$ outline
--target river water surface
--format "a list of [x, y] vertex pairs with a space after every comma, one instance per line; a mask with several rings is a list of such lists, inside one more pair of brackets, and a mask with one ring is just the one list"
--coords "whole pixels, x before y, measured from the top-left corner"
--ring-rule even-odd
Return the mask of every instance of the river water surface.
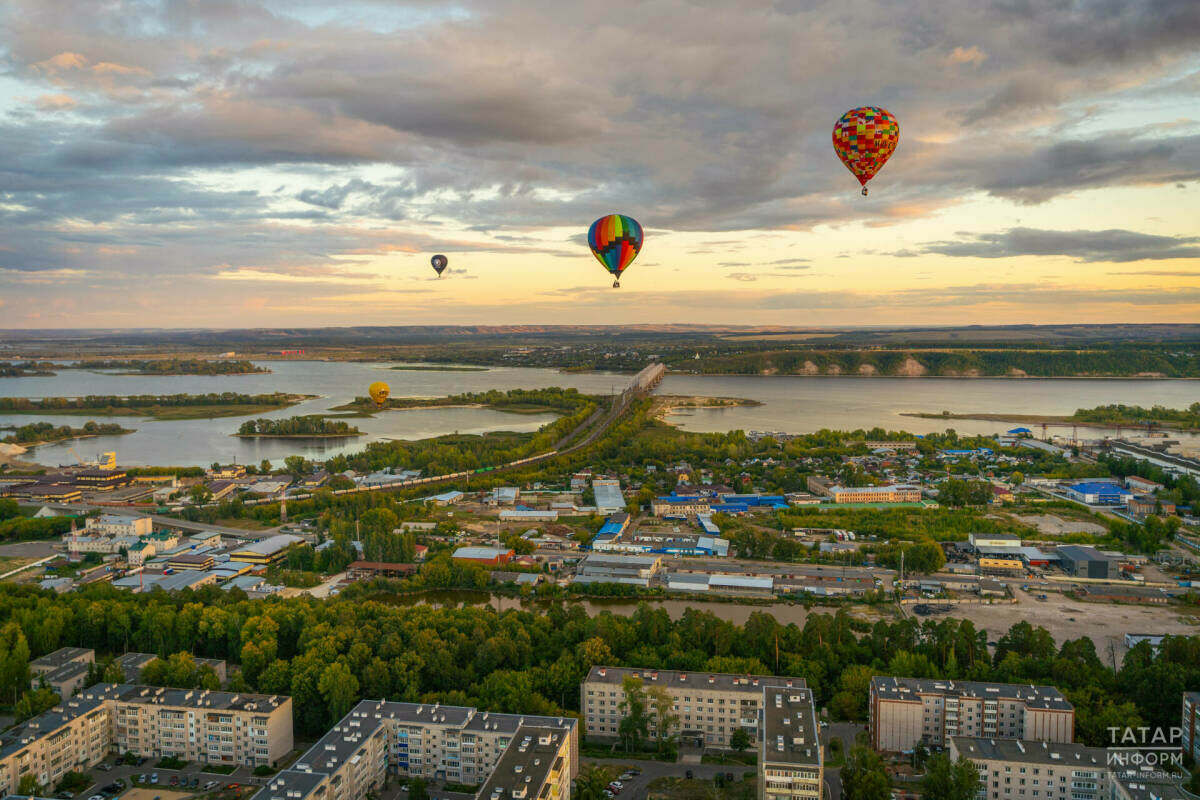
[[[1200, 382], [1157, 380], [994, 379], [713, 376], [668, 375], [657, 391], [667, 394], [740, 397], [759, 401], [762, 406], [687, 410], [670, 417], [672, 424], [694, 431], [762, 430], [801, 433], [827, 429], [886, 428], [924, 434], [952, 427], [961, 433], [996, 433], [1014, 425], [987, 421], [926, 419], [902, 416], [900, 412], [1009, 412], [1048, 415], [1070, 414], [1077, 408], [1113, 403], [1185, 407], [1200, 399]], [[277, 392], [318, 395], [315, 399], [261, 416], [275, 418], [321, 413], [365, 394], [367, 385], [376, 380], [388, 381], [395, 397], [438, 397], [462, 392], [564, 386], [602, 395], [625, 387], [630, 377], [612, 373], [574, 374], [545, 369], [497, 368], [469, 372], [391, 370], [389, 364], [312, 361], [262, 362], [272, 373], [234, 376], [130, 376], [79, 370], [62, 370], [54, 377], [0, 378], [0, 396], [22, 397], [236, 392], [250, 394]], [[245, 418], [162, 421], [132, 417], [45, 416], [48, 421], [79, 426], [89, 419], [115, 421], [138, 431], [134, 434], [81, 440], [69, 445], [86, 458], [111, 449], [125, 465], [207, 465], [217, 460], [256, 463], [265, 458], [278, 463], [287, 455], [297, 454], [316, 459], [361, 450], [367, 442], [388, 439], [417, 439], [445, 434], [535, 430], [555, 418], [550, 414], [521, 415], [476, 408], [438, 408], [387, 412], [350, 421], [367, 435], [350, 439], [242, 439], [231, 436]], [[67, 443], [37, 447], [27, 458], [49, 465], [75, 463]], [[34, 415], [0, 415], [0, 426], [24, 424], [41, 418]], [[1080, 436], [1099, 436], [1112, 431], [1080, 427]]]

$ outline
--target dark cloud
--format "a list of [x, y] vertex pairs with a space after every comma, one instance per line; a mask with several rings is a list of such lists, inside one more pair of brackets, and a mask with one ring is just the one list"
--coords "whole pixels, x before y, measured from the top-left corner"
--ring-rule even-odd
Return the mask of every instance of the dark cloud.
[[1147, 234], [1117, 229], [1097, 231], [1058, 231], [1027, 228], [1013, 228], [1000, 233], [984, 233], [971, 235], [960, 241], [937, 242], [926, 245], [921, 252], [954, 257], [1003, 258], [1022, 256], [1067, 256], [1081, 262], [1111, 262], [1118, 263], [1148, 260], [1166, 260], [1184, 258], [1200, 258], [1200, 237], [1177, 237]]

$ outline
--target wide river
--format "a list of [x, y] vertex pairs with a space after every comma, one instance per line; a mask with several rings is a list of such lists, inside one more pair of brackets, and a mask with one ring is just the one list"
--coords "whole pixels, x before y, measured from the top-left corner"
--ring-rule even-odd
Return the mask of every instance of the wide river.
[[[672, 416], [671, 421], [684, 429], [699, 431], [757, 430], [799, 433], [829, 429], [885, 428], [923, 434], [952, 427], [961, 433], [995, 433], [1013, 425], [986, 421], [925, 419], [901, 416], [901, 411], [1006, 412], [1046, 415], [1069, 414], [1078, 408], [1113, 403], [1185, 407], [1200, 399], [1200, 382], [1155, 380], [986, 379], [709, 376], [669, 375], [658, 390], [666, 394], [741, 397], [759, 401], [763, 406], [688, 410]], [[389, 364], [310, 361], [262, 362], [272, 373], [235, 376], [131, 376], [66, 369], [52, 377], [0, 378], [0, 396], [24, 397], [196, 393], [231, 391], [248, 394], [279, 392], [318, 395], [315, 399], [261, 416], [276, 418], [320, 413], [366, 393], [366, 386], [377, 379], [389, 382], [394, 396], [433, 397], [479, 390], [565, 386], [603, 395], [623, 387], [630, 377], [611, 373], [571, 374], [551, 370], [501, 367], [469, 372], [391, 370]], [[85, 458], [113, 449], [124, 465], [208, 465], [215, 461], [251, 463], [297, 454], [316, 459], [361, 450], [367, 442], [388, 439], [416, 439], [452, 433], [534, 430], [553, 419], [551, 414], [521, 415], [476, 408], [441, 408], [385, 412], [370, 418], [349, 420], [367, 435], [350, 439], [241, 439], [232, 436], [244, 418], [161, 421], [133, 417], [95, 418], [138, 429], [135, 434], [79, 440], [71, 446]], [[26, 458], [50, 465], [75, 463], [66, 443], [35, 448]], [[0, 428], [44, 418], [32, 415], [0, 415]], [[48, 415], [43, 419], [77, 426], [94, 417]], [[1080, 427], [1081, 436], [1097, 436], [1112, 432]]]

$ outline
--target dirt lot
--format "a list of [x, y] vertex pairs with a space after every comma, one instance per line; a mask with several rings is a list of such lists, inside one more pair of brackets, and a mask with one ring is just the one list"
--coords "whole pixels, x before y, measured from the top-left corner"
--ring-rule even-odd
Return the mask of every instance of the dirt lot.
[[0, 557], [30, 558], [34, 559], [41, 558], [52, 555], [55, 551], [53, 546], [58, 540], [34, 541], [0, 545]]
[[992, 605], [956, 604], [948, 616], [969, 619], [978, 627], [987, 630], [989, 641], [995, 641], [1013, 625], [1022, 621], [1047, 629], [1058, 643], [1083, 636], [1091, 638], [1101, 659], [1110, 664], [1114, 658], [1120, 663], [1126, 651], [1124, 633], [1144, 633], [1200, 635], [1200, 620], [1193, 616], [1182, 616], [1180, 607], [1080, 602], [1050, 592], [1046, 601], [1036, 600], [1017, 589], [1016, 593], [1023, 601], [1014, 605]]
[[132, 788], [121, 795], [121, 800], [153, 800], [157, 797], [161, 797], [164, 800], [177, 800], [188, 796], [191, 792], [182, 792], [156, 786], [146, 788]]
[[1054, 515], [1044, 514], [1042, 515], [1023, 515], [1015, 517], [1021, 521], [1034, 526], [1043, 534], [1052, 535], [1058, 535], [1077, 532], [1082, 532], [1092, 534], [1104, 534], [1108, 531], [1101, 525], [1088, 521], [1064, 519]]

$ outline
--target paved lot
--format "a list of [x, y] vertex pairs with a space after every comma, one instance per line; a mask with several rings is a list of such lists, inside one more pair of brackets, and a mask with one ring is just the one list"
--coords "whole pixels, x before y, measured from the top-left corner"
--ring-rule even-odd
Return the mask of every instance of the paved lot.
[[738, 781], [744, 773], [756, 773], [756, 767], [741, 765], [720, 765], [669, 763], [626, 759], [600, 759], [584, 757], [580, 760], [585, 764], [593, 764], [609, 767], [614, 778], [628, 768], [640, 769], [642, 773], [626, 783], [617, 800], [643, 800], [647, 797], [649, 784], [657, 778], [671, 776], [683, 778], [689, 770], [693, 773], [693, 778], [711, 780], [719, 773], [733, 773]]
[[[249, 768], [240, 766], [229, 775], [201, 772], [199, 763], [190, 763], [182, 770], [158, 769], [156, 759], [149, 759], [140, 766], [117, 765], [110, 772], [95, 768], [90, 771], [94, 784], [75, 797], [86, 798], [97, 793], [100, 787], [111, 783], [118, 778], [124, 780], [127, 789], [133, 785], [132, 776], [158, 774], [159, 784], [141, 784], [142, 791], [128, 791], [121, 796], [133, 800], [150, 800], [157, 795], [170, 800], [168, 793], [173, 791], [178, 792], [180, 797], [205, 791], [203, 787], [208, 781], [215, 781], [219, 788], [234, 783], [244, 786], [257, 787], [269, 779], [253, 776]], [[179, 776], [180, 780], [198, 778], [199, 787], [183, 790], [170, 786], [171, 776]], [[112, 764], [111, 758], [104, 763]]]

